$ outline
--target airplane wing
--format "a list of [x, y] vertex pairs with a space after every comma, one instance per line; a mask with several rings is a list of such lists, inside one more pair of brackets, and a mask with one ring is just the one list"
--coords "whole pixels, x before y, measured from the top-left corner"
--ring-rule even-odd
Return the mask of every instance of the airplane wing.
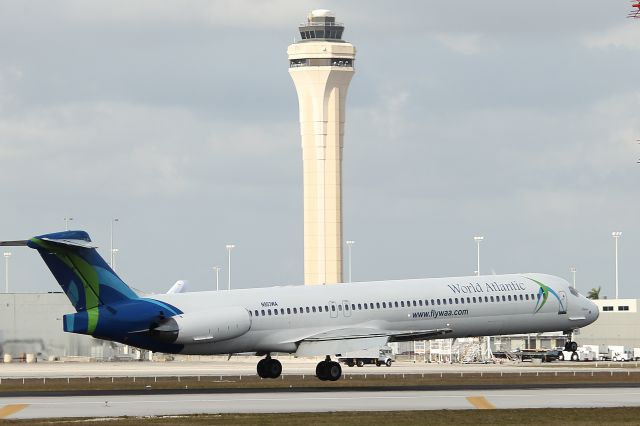
[[298, 348], [296, 352], [296, 356], [312, 356], [334, 354], [343, 354], [352, 351], [363, 350], [383, 346], [388, 342], [395, 342], [430, 339], [450, 333], [452, 329], [441, 329], [406, 331], [401, 332], [394, 330], [386, 330], [374, 328], [346, 328], [342, 329], [331, 330], [306, 337], [298, 341]]

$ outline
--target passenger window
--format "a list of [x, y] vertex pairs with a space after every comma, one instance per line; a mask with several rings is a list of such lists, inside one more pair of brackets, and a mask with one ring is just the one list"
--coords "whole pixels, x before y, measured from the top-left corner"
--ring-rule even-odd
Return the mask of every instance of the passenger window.
[[338, 305], [338, 311], [342, 311], [342, 305]]
[[491, 296], [490, 297], [491, 302], [494, 302], [494, 298], [495, 297]]
[[449, 298], [449, 304], [453, 304], [453, 302], [452, 298]]
[[349, 305], [347, 304], [345, 304], [344, 309], [345, 307], [345, 311], [349, 311]]
[[441, 303], [440, 299], [436, 299], [437, 305], [440, 305]]
[[318, 306], [318, 312], [322, 312], [322, 306]]
[[458, 304], [459, 303], [458, 298], [453, 299], [455, 300], [455, 304]]
[[414, 299], [413, 301], [413, 306], [416, 307], [417, 305], [417, 303]]
[[291, 314], [291, 308], [287, 308], [287, 314]]
[[503, 294], [502, 297], [502, 301], [506, 301], [506, 298]]
[[482, 297], [478, 297], [478, 303], [482, 303], [483, 301]]
[[263, 316], [265, 316], [265, 310], [261, 310], [262, 317]]
[[529, 300], [529, 294], [525, 294], [525, 299], [528, 300]]
[[404, 301], [399, 302], [401, 303], [401, 307], [404, 307]]
[[325, 307], [325, 312], [329, 312], [329, 308], [326, 304]]
[[281, 308], [280, 311], [281, 314], [284, 315], [284, 308]]
[[274, 309], [274, 315], [278, 315], [278, 310], [276, 309]]
[[255, 316], [259, 316], [258, 310], [255, 310], [254, 314]]
[[361, 310], [362, 308], [361, 304], [359, 302], [358, 306], [358, 310]]
[[352, 304], [351, 306], [352, 310], [355, 310], [356, 308], [355, 304]]
[[386, 302], [382, 302], [382, 307], [385, 308], [386, 308]]
[[374, 310], [372, 309], [374, 309], [374, 304], [372, 303], [369, 304], [370, 309]]
[[410, 307], [411, 305], [411, 301], [407, 301], [407, 305], [405, 306]]
[[368, 308], [368, 304], [366, 303], [362, 304], [364, 305], [364, 309], [367, 310]]
[[268, 315], [271, 316], [272, 314], [270, 309], [268, 309]]
[[442, 299], [443, 305], [446, 305], [447, 304], [447, 300], [446, 299]]
[[400, 307], [399, 306], [398, 302], [396, 300], [394, 303], [396, 308]]
[[314, 305], [312, 308], [312, 312], [315, 313], [316, 313], [316, 308]]
[[484, 298], [485, 303], [488, 303], [488, 298], [486, 295]]
[[471, 302], [470, 297], [467, 297], [467, 304], [470, 304]]
[[509, 301], [513, 300], [511, 299], [511, 295], [508, 295], [507, 298], [508, 302]]
[[463, 304], [464, 304], [464, 298], [460, 298], [460, 303]]
[[419, 306], [423, 306], [423, 302], [421, 298], [418, 302], [419, 302]]
[[293, 313], [296, 314], [297, 314], [297, 308], [294, 307], [293, 309]]
[[376, 308], [379, 309], [380, 309], [380, 303], [378, 302], [376, 302]]
[[473, 297], [472, 299], [473, 303], [476, 303], [476, 297]]
[[306, 313], [310, 313], [310, 308], [308, 307], [306, 307]]
[[435, 303], [434, 299], [431, 299], [431, 305], [435, 305]]
[[429, 305], [429, 304], [427, 299], [426, 298], [424, 302], [426, 307], [427, 306]]

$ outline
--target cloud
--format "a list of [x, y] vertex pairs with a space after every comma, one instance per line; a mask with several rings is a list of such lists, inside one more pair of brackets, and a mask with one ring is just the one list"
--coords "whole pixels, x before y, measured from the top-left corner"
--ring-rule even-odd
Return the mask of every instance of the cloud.
[[485, 36], [481, 34], [465, 34], [443, 33], [439, 33], [434, 36], [442, 44], [452, 51], [466, 55], [475, 55], [488, 52], [496, 49], [496, 43], [490, 40]]
[[623, 25], [617, 26], [601, 33], [588, 35], [583, 39], [583, 43], [586, 47], [603, 49], [610, 48], [636, 50], [640, 49], [640, 25], [634, 21], [630, 21]]

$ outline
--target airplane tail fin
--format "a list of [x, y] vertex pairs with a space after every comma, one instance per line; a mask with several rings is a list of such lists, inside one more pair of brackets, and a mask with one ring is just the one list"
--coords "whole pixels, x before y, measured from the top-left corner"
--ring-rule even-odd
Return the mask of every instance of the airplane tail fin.
[[1, 245], [25, 245], [38, 251], [78, 313], [103, 305], [108, 305], [132, 299], [139, 298], [117, 275], [98, 253], [88, 234], [83, 231], [65, 231], [34, 237], [27, 241], [21, 241], [7, 242]]

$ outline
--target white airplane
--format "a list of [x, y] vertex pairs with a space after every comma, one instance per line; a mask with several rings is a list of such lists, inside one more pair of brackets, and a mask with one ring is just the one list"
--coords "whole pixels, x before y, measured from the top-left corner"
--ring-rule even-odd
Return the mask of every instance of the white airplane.
[[[574, 289], [562, 278], [541, 274], [519, 274], [366, 282], [320, 286], [290, 286], [234, 290], [160, 294], [140, 297], [125, 284], [97, 253], [85, 231], [66, 231], [36, 237], [23, 241], [4, 241], [0, 245], [26, 245], [38, 251], [77, 311], [64, 316], [64, 330], [160, 352], [187, 354], [215, 354], [252, 353], [266, 357], [257, 363], [257, 374], [264, 378], [278, 378], [282, 370], [281, 363], [270, 355], [274, 353], [290, 353], [300, 356], [327, 356], [316, 366], [316, 376], [322, 380], [338, 380], [342, 374], [340, 365], [329, 358], [346, 352], [384, 346], [387, 342], [557, 331], [570, 333], [595, 321], [599, 314], [597, 306]], [[576, 342], [568, 341], [566, 350], [576, 350]]]

